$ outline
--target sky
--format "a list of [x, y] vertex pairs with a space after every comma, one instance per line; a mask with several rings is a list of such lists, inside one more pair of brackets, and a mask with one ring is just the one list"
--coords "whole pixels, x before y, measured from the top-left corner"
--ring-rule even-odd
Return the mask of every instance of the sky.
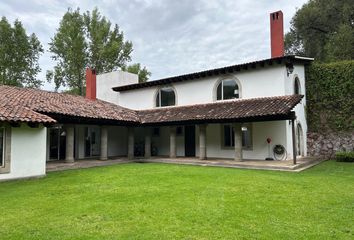
[[37, 77], [45, 82], [42, 88], [48, 90], [54, 90], [54, 84], [45, 81], [45, 72], [52, 69], [55, 64], [51, 59], [48, 44], [59, 26], [59, 22], [69, 7], [75, 9], [79, 7], [82, 12], [91, 10], [95, 7], [114, 24], [118, 24], [120, 28], [124, 33], [125, 39], [133, 42], [132, 63], [140, 63], [153, 73], [149, 80], [156, 80], [161, 78], [262, 59], [270, 58], [269, 13], [279, 10], [284, 12], [284, 28], [285, 32], [289, 31], [291, 18], [295, 13], [307, 0], [252, 0], [113, 0], [103, 0], [99, 1], [83, 0], [0, 0], [0, 13], [12, 22], [16, 19], [20, 20], [26, 29], [28, 34], [35, 33], [41, 42], [45, 50], [39, 61], [42, 70]]

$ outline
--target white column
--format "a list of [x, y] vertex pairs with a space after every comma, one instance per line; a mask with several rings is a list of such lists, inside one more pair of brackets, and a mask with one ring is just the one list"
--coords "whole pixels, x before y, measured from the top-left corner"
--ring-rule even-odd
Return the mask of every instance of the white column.
[[128, 159], [133, 159], [134, 157], [134, 128], [132, 127], [128, 127]]
[[145, 127], [145, 158], [150, 158], [151, 156], [151, 129], [147, 127], [146, 129]]
[[235, 151], [235, 161], [242, 161], [242, 133], [241, 124], [234, 124], [234, 133]]
[[170, 127], [170, 158], [176, 158], [176, 127]]
[[74, 127], [73, 125], [69, 125], [67, 126], [66, 127], [66, 155], [65, 162], [69, 163], [73, 163], [74, 161]]
[[199, 159], [201, 160], [205, 160], [207, 158], [206, 145], [206, 129], [207, 125], [206, 124], [203, 124], [199, 125]]
[[50, 159], [50, 129], [49, 127], [45, 127], [47, 135], [46, 133], [46, 161], [48, 162]]
[[101, 151], [100, 160], [107, 160], [108, 158], [108, 127], [106, 126], [101, 126]]
[[293, 164], [296, 165], [297, 161], [296, 157], [297, 153], [296, 135], [295, 128], [295, 119], [291, 119], [292, 129], [292, 139], [293, 155]]

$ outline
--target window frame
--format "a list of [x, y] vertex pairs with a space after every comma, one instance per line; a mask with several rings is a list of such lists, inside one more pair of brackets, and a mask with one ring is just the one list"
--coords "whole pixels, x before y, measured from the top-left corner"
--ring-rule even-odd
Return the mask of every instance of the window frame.
[[[250, 132], [250, 145], [244, 146], [242, 144], [242, 149], [245, 150], [253, 150], [253, 124], [251, 123], [245, 123], [243, 124], [242, 124], [241, 128], [246, 127], [247, 127], [247, 128]], [[243, 134], [242, 136], [242, 143], [243, 141]], [[242, 128], [241, 131], [243, 131]]]
[[[233, 124], [221, 124], [221, 149], [225, 149], [228, 150], [234, 149], [235, 145], [234, 134], [234, 128]], [[243, 123], [241, 126], [241, 128], [246, 126], [250, 131], [251, 138], [251, 144], [248, 146], [242, 146], [242, 150], [248, 151], [252, 151], [253, 149], [253, 123], [251, 122], [249, 123]], [[231, 146], [225, 146], [225, 126], [229, 126], [230, 128], [231, 138], [230, 143], [231, 141]], [[243, 143], [243, 135], [241, 135], [241, 140]]]
[[[175, 88], [171, 86], [165, 86], [158, 88], [156, 92], [154, 100], [154, 104], [155, 108], [167, 107], [176, 106], [177, 104], [177, 96]], [[172, 105], [162, 106], [162, 97], [161, 90], [163, 90], [164, 89], [171, 89], [173, 91], [174, 95], [174, 105]]]
[[0, 167], [0, 174], [3, 174], [10, 173], [11, 166], [11, 127], [10, 127], [6, 125], [5, 126], [1, 126], [0, 128], [3, 129], [3, 152], [1, 153], [3, 157], [3, 161], [1, 166]]
[[5, 151], [6, 145], [5, 147], [6, 138], [6, 134], [5, 127], [0, 127], [0, 132], [2, 132], [2, 142], [0, 143], [2, 146], [1, 145], [2, 150], [1, 154], [0, 152], [2, 158], [2, 162], [0, 164], [0, 168], [4, 168], [5, 166], [5, 153], [6, 149]]
[[[217, 82], [214, 88], [214, 97], [215, 101], [228, 101], [232, 100], [239, 99], [242, 97], [241, 94], [241, 85], [239, 80], [233, 76], [228, 76], [230, 77], [225, 77], [217, 81]], [[235, 82], [237, 87], [238, 87], [238, 97], [236, 98], [225, 99], [224, 96], [224, 89], [223, 82], [229, 80], [231, 80]], [[221, 84], [221, 99], [218, 99], [218, 88]]]
[[[302, 94], [301, 84], [300, 80], [298, 76], [295, 76], [294, 79], [293, 88], [293, 92], [294, 94], [298, 94], [298, 95]], [[298, 93], [296, 93], [296, 89], [298, 89]]]

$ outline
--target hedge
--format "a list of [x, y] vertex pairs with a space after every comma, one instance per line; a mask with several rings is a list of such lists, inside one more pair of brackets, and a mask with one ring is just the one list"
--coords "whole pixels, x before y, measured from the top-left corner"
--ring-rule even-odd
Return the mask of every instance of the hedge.
[[341, 162], [354, 162], [354, 151], [350, 151], [348, 152], [336, 152], [335, 157], [336, 161]]
[[314, 63], [307, 68], [306, 90], [307, 98], [307, 115], [309, 131], [316, 132], [343, 131], [354, 131], [354, 60], [350, 61], [344, 61], [325, 64]]

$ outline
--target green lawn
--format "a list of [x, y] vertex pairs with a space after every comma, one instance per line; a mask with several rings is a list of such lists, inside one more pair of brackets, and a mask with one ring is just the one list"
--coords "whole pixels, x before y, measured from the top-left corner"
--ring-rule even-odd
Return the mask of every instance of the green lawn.
[[329, 161], [301, 173], [232, 169], [164, 164], [125, 164], [113, 166], [51, 173], [45, 178], [0, 183], [0, 239], [222, 239], [354, 239], [354, 164]]

